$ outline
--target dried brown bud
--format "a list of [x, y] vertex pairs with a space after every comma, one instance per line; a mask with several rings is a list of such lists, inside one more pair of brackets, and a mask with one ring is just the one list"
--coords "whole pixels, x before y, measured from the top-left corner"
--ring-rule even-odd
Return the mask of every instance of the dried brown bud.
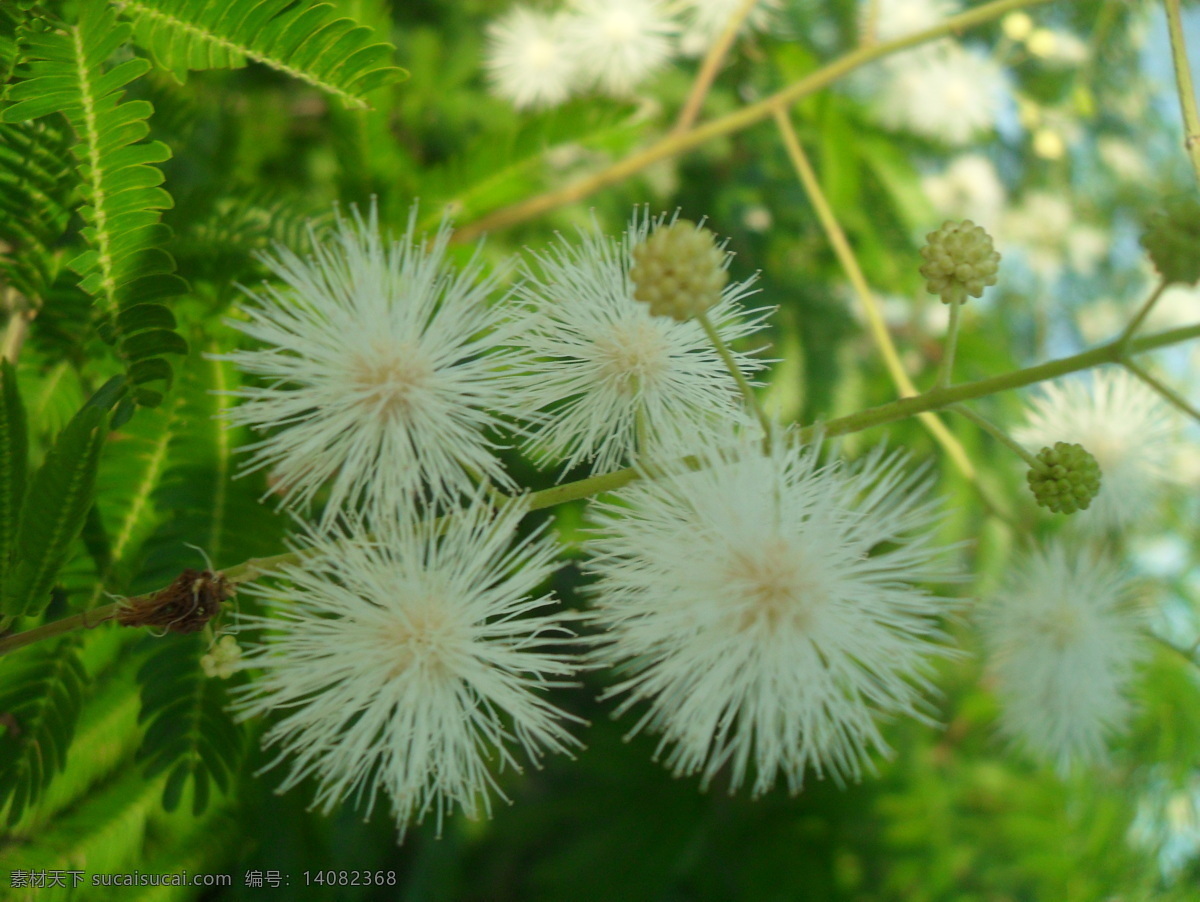
[[209, 620], [218, 613], [223, 602], [233, 597], [236, 591], [234, 585], [226, 581], [224, 574], [190, 569], [184, 570], [169, 586], [148, 595], [130, 599], [118, 612], [116, 618], [121, 625], [135, 627], [160, 627], [170, 632], [189, 633], [202, 629]]

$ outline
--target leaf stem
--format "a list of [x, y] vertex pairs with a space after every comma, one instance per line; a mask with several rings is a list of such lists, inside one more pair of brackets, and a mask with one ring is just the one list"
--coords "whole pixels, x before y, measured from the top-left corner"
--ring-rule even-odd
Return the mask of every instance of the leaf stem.
[[1168, 281], [1164, 278], [1158, 284], [1123, 331], [1118, 341], [1127, 343], [1143, 322], [1169, 285]]
[[960, 323], [960, 309], [963, 302], [952, 302], [950, 306], [949, 319], [943, 356], [935, 382], [935, 387], [944, 387], [950, 384], [956, 350], [957, 339]]
[[701, 311], [695, 318], [717, 351], [726, 367], [735, 380], [748, 407], [755, 415], [764, 431], [764, 438], [769, 442], [772, 432], [772, 423], [762, 407], [752, 387], [741, 371], [724, 342], [705, 313]]
[[673, 130], [674, 135], [685, 132], [693, 125], [699, 114], [704, 101], [716, 77], [718, 71], [734, 42], [743, 24], [759, 0], [742, 0], [741, 4], [728, 21], [723, 30], [706, 55], [686, 101], [680, 113]]
[[961, 415], [977, 425], [994, 438], [1012, 450], [1032, 467], [1040, 472], [1044, 472], [1047, 468], [1045, 464], [1009, 436], [999, 427], [963, 404], [953, 404], [949, 409]]
[[1176, 84], [1181, 106], [1185, 135], [1184, 146], [1196, 175], [1200, 180], [1200, 117], [1191, 75], [1183, 29], [1180, 5], [1180, 0], [1165, 0], [1167, 18]]
[[[800, 143], [786, 111], [777, 108], [774, 117], [789, 157], [835, 253], [862, 306], [871, 336], [884, 362], [893, 383], [901, 396], [913, 396], [919, 393], [907, 374], [886, 325], [879, 305], [866, 279], [852, 247], [821, 188], [813, 168]], [[974, 467], [958, 440], [932, 412], [926, 412], [919, 415], [921, 422], [952, 460], [961, 473], [975, 485], [988, 507], [997, 512], [1002, 510], [983, 490]]]
[[1144, 368], [1130, 360], [1123, 358], [1121, 362], [1132, 374], [1145, 383], [1170, 403], [1181, 411], [1195, 420], [1200, 422], [1200, 411], [1177, 392], [1155, 377]]

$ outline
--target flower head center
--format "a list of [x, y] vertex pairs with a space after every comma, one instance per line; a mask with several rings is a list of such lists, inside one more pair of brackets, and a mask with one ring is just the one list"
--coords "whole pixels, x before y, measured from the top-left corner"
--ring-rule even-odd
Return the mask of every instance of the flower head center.
[[1082, 626], [1082, 619], [1078, 610], [1069, 605], [1059, 605], [1045, 610], [1039, 620], [1041, 631], [1056, 648], [1064, 649], [1077, 637]]
[[389, 419], [404, 416], [412, 407], [414, 394], [427, 385], [434, 372], [433, 368], [415, 344], [407, 342], [388, 346], [374, 344], [368, 353], [356, 355], [350, 362], [350, 379], [352, 390], [363, 404], [379, 415]]
[[410, 601], [404, 606], [402, 615], [395, 618], [390, 627], [380, 632], [380, 640], [384, 644], [386, 656], [393, 662], [389, 673], [389, 677], [395, 677], [415, 667], [434, 673], [447, 671], [455, 647], [459, 645], [463, 635], [460, 623], [452, 614], [443, 598], [431, 596]]
[[741, 601], [738, 623], [739, 630], [750, 630], [761, 624], [772, 631], [779, 627], [802, 629], [808, 626], [811, 619], [812, 597], [816, 587], [812, 578], [805, 573], [804, 560], [784, 539], [774, 538], [752, 552], [735, 554], [726, 573], [738, 588]]
[[615, 43], [625, 43], [631, 41], [639, 35], [639, 24], [636, 18], [629, 10], [611, 10], [603, 20], [602, 29], [604, 35]]
[[531, 41], [525, 52], [526, 61], [531, 68], [540, 71], [550, 70], [558, 63], [559, 55], [558, 47], [551, 40], [539, 36]]
[[617, 388], [622, 394], [633, 395], [655, 381], [666, 367], [667, 359], [667, 346], [661, 331], [653, 322], [646, 320], [613, 324], [608, 333], [595, 341], [595, 347], [600, 364], [602, 376]]

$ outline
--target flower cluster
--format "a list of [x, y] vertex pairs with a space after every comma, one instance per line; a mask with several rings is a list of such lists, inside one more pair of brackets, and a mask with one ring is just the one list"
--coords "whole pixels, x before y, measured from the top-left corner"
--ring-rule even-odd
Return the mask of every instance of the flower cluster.
[[[680, 53], [699, 53], [721, 33], [741, 7], [741, 0], [688, 0], [682, 3], [668, 3], [663, 0], [572, 0], [561, 10], [546, 12], [518, 4], [488, 27], [489, 46], [486, 65], [494, 91], [520, 109], [557, 106], [575, 94], [593, 90], [617, 97], [626, 97]], [[768, 14], [779, 0], [760, 0], [742, 27], [764, 28], [768, 23]]]
[[[994, 129], [1010, 91], [1002, 67], [988, 55], [948, 38], [889, 56], [874, 66], [860, 82], [880, 123], [887, 127], [953, 146], [967, 144], [980, 134]], [[928, 29], [959, 10], [958, 0], [907, 0], [903, 2], [861, 3], [860, 27], [866, 41], [890, 41]]]
[[[264, 741], [291, 763], [281, 790], [313, 777], [317, 806], [327, 811], [349, 799], [371, 811], [380, 795], [387, 797], [401, 833], [427, 816], [487, 813], [500, 788], [496, 771], [580, 747], [570, 715], [547, 694], [585, 668], [610, 668], [617, 715], [639, 710], [630, 732], [655, 732], [670, 770], [762, 794], [781, 782], [796, 793], [808, 774], [855, 781], [889, 750], [883, 724], [898, 717], [933, 720], [932, 661], [954, 655], [944, 626], [960, 605], [929, 588], [959, 579], [952, 551], [936, 541], [941, 506], [904, 456], [878, 448], [855, 462], [749, 412], [741, 392], [766, 362], [743, 347], [763, 326], [769, 310], [744, 308], [755, 279], [731, 280], [725, 248], [693, 223], [637, 210], [619, 240], [594, 227], [524, 256], [511, 289], [473, 257], [454, 265], [445, 224], [429, 240], [418, 235], [415, 207], [400, 240], [384, 240], [375, 215], [339, 221], [331, 236], [314, 235], [310, 258], [282, 251], [268, 261], [277, 282], [251, 295], [235, 326], [247, 345], [225, 355], [244, 375], [229, 422], [257, 428], [248, 467], [270, 467], [279, 502], [303, 522], [291, 559], [245, 591], [260, 607], [239, 617], [243, 647], [226, 637], [202, 662], [208, 675], [254, 674], [233, 691], [239, 717], [270, 717]], [[1127, 586], [1110, 565], [1053, 551], [1030, 558], [984, 619], [1008, 731], [1056, 762], [1096, 757], [1104, 738], [1122, 722], [1136, 644], [1124, 604]], [[591, 505], [582, 567], [594, 577], [588, 613], [567, 613], [541, 588], [558, 566], [554, 534], [522, 528], [530, 504], [495, 492], [514, 485], [498, 452], [517, 444], [541, 463], [567, 471], [584, 464], [601, 481], [624, 465], [620, 487]], [[1052, 441], [1076, 437], [1097, 456], [1110, 494], [1125, 514], [1150, 456], [1132, 440], [1157, 444], [1163, 415], [1124, 381], [1101, 376], [1095, 411], [1071, 388], [1049, 390], [1026, 433], [1054, 426]], [[1128, 442], [1107, 445], [1085, 423], [1130, 419]]]

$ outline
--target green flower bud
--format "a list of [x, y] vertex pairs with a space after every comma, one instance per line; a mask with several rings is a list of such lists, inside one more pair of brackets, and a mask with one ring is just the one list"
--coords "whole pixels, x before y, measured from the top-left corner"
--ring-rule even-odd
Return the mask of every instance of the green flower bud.
[[649, 304], [653, 315], [669, 316], [679, 321], [685, 321], [705, 311], [719, 302], [729, 276], [723, 267], [724, 253], [716, 244], [714, 233], [687, 220], [678, 220], [671, 224], [657, 227], [648, 238], [632, 250], [633, 261], [630, 276], [634, 284], [634, 299]]
[[939, 296], [947, 304], [965, 302], [967, 296], [981, 297], [984, 287], [996, 284], [1000, 256], [995, 250], [991, 238], [986, 231], [969, 220], [957, 222], [948, 221], [939, 229], [926, 235], [926, 243], [919, 251], [925, 261], [919, 272], [926, 278], [928, 291]]
[[1159, 274], [1169, 282], [1176, 283], [1194, 284], [1200, 280], [1200, 199], [1191, 196], [1171, 199], [1164, 205], [1164, 209], [1149, 217], [1141, 243], [1150, 256]]
[[1037, 455], [1037, 459], [1046, 466], [1041, 469], [1032, 466], [1027, 473], [1027, 480], [1038, 504], [1056, 513], [1071, 514], [1078, 510], [1086, 510], [1099, 492], [1101, 480], [1100, 468], [1095, 458], [1079, 444], [1056, 442], [1053, 449], [1045, 447]]

